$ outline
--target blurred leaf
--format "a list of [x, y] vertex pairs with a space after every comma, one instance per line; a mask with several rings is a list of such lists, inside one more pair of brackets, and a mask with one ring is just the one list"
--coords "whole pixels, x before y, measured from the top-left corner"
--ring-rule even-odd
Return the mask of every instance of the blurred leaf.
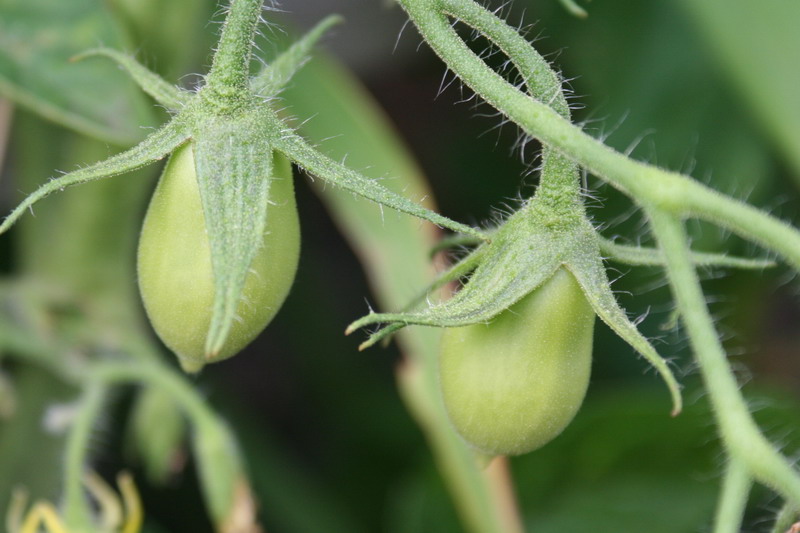
[[[135, 247], [138, 240], [144, 206], [157, 166], [151, 166], [126, 175], [81, 185], [48, 197], [36, 209], [33, 216], [24, 216], [12, 231], [18, 235], [15, 245], [16, 264], [18, 271], [56, 283], [83, 296], [92, 291], [110, 293], [117, 299], [110, 303], [130, 316], [138, 316], [138, 291], [135, 285]], [[112, 153], [106, 144], [80, 136], [48, 123], [31, 113], [20, 112], [16, 114], [13, 132], [13, 149], [15, 176], [14, 190], [19, 192], [11, 201], [20, 201], [24, 194], [34, 190], [60, 169], [71, 170], [77, 166], [105, 158]]]
[[[371, 98], [346, 71], [332, 61], [314, 58], [296, 75], [290, 88], [283, 93], [290, 113], [295, 113], [302, 119], [314, 117], [302, 123], [300, 132], [313, 142], [319, 143], [322, 151], [375, 179], [381, 179], [384, 186], [431, 207], [430, 193], [420, 171]], [[438, 345], [441, 332], [435, 328], [410, 328], [396, 337], [407, 361], [399, 371], [399, 383], [406, 405], [424, 432], [468, 529], [476, 531], [501, 531], [505, 525], [485, 478], [478, 469], [472, 453], [451, 428], [442, 403], [438, 382]], [[334, 219], [360, 259], [382, 309], [400, 309], [430, 281], [434, 273], [428, 253], [435, 241], [436, 231], [428, 224], [359, 199], [344, 191], [327, 188], [319, 190]]]
[[795, 178], [800, 182], [800, 89], [800, 32], [797, 25], [800, 20], [800, 3], [796, 0], [771, 0], [764, 2], [753, 2], [749, 0], [683, 0], [681, 3], [692, 18], [701, 34], [716, 54], [736, 88], [751, 106], [757, 119], [772, 137], [788, 162], [793, 166]]
[[[722, 454], [713, 429], [713, 417], [698, 382], [687, 384], [686, 398], [695, 398], [677, 418], [670, 418], [664, 408], [663, 397], [657, 390], [633, 387], [594, 392], [571, 426], [555, 441], [536, 452], [520, 458], [515, 464], [515, 473], [530, 530], [540, 533], [578, 531], [590, 524], [595, 531], [646, 531], [650, 533], [692, 533], [702, 530], [711, 522], [719, 490]], [[779, 394], [776, 390], [749, 388], [745, 392], [751, 404], [761, 406], [757, 415], [758, 422], [773, 436], [780, 435], [783, 448], [791, 456], [800, 446], [800, 435], [786, 436], [797, 417], [798, 398]], [[765, 512], [757, 495], [751, 499], [755, 514], [763, 520]]]
[[14, 370], [13, 375], [17, 400], [17, 410], [12, 418], [0, 421], [0, 515], [4, 516], [12, 490], [20, 485], [28, 490], [33, 500], [42, 498], [54, 501], [59, 495], [63, 449], [63, 435], [46, 432], [44, 425], [44, 419], [47, 408], [54, 404], [74, 399], [74, 391], [43, 370], [30, 366]]
[[594, 393], [574, 421], [560, 437], [537, 452], [521, 457], [515, 464], [515, 473], [530, 530], [547, 533], [579, 530], [591, 523], [596, 531], [647, 531], [651, 533], [687, 533], [699, 531], [712, 517], [718, 490], [719, 448], [715, 441], [709, 439], [711, 416], [705, 403], [692, 403], [677, 418], [671, 418], [664, 407], [663, 396], [656, 389], [628, 388], [608, 393]]
[[[346, 158], [347, 165], [375, 179], [382, 179], [383, 185], [416, 201], [426, 201], [431, 208], [430, 193], [421, 173], [400, 141], [370, 97], [346, 71], [331, 61], [317, 58], [308, 63], [294, 78], [294, 84], [283, 94], [290, 113], [297, 113], [301, 119], [311, 117], [299, 130], [313, 142], [322, 142], [319, 148], [336, 159]], [[468, 529], [479, 531], [503, 530], [503, 522], [482, 472], [477, 467], [472, 453], [452, 428], [446, 416], [439, 391], [438, 370], [438, 350], [441, 331], [436, 328], [410, 328], [396, 337], [407, 363], [398, 371], [401, 392], [408, 408], [424, 432]], [[351, 243], [368, 276], [382, 309], [400, 309], [429, 282], [434, 274], [429, 255], [437, 233], [432, 227], [413, 218], [357, 199], [347, 192], [328, 188], [321, 190], [321, 196], [342, 232]]]
[[[290, 114], [296, 114], [299, 120], [311, 119], [302, 124], [299, 130], [313, 142], [321, 142], [318, 148], [335, 159], [345, 159], [347, 165], [374, 179], [380, 179], [383, 186], [433, 208], [430, 192], [418, 168], [367, 93], [342, 69], [329, 60], [313, 59], [295, 75], [292, 86], [283, 93]], [[428, 254], [436, 233], [431, 225], [414, 218], [357, 198], [353, 194], [329, 187], [318, 187], [321, 197], [329, 206], [331, 213], [361, 259], [383, 308], [400, 309], [427, 284], [432, 269]]]
[[0, 0], [0, 93], [47, 118], [83, 133], [122, 146], [131, 145], [144, 136], [141, 126], [153, 125], [151, 105], [136, 86], [111, 62], [91, 60], [71, 63], [68, 58], [87, 49], [102, 45], [119, 49], [126, 49], [123, 33], [101, 0]]
[[261, 422], [257, 424], [242, 413], [244, 409], [237, 409], [235, 424], [255, 493], [262, 507], [262, 518], [267, 530], [288, 533], [358, 533], [366, 530], [354, 517], [350, 516], [339, 500], [340, 493], [322, 485], [321, 480], [305, 469], [289, 451], [280, 447]]

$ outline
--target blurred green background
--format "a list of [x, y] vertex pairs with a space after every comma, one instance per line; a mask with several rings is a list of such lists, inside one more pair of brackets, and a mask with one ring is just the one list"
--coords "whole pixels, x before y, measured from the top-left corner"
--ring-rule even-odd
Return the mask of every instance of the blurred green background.
[[[394, 375], [396, 348], [357, 353], [360, 334], [345, 338], [343, 328], [374, 302], [358, 262], [303, 176], [297, 186], [303, 238], [300, 268], [289, 300], [266, 332], [243, 353], [204, 372], [195, 383], [228, 418], [242, 442], [267, 532], [463, 532], [422, 436], [397, 396]], [[800, 175], [800, 38], [800, 3], [791, 0], [642, 2], [594, 1], [585, 20], [570, 16], [556, 0], [519, 0], [503, 10], [512, 24], [525, 26], [538, 47], [569, 80], [575, 120], [614, 147], [669, 168], [683, 170], [718, 189], [747, 200], [797, 224]], [[682, 333], [673, 323], [667, 287], [660, 271], [610, 265], [621, 302], [632, 316], [647, 315], [640, 327], [680, 369], [688, 407], [678, 419], [669, 419], [667, 394], [652, 371], [604, 326], [597, 328], [592, 382], [585, 406], [565, 433], [542, 450], [511, 461], [520, 505], [528, 530], [537, 532], [708, 531], [723, 462], [706, 402]], [[206, 68], [219, 25], [220, 15], [214, 1], [145, 0], [0, 0], [0, 94], [17, 105], [2, 121], [4, 151], [0, 203], [3, 213], [55, 169], [66, 170], [99, 158], [138, 139], [167, 116], [149, 103], [116, 67], [98, 59], [68, 65], [63, 58], [98, 43], [125, 49], [173, 82], [192, 88]], [[519, 151], [519, 132], [470, 95], [421, 43], [398, 9], [378, 0], [285, 2], [270, 17], [293, 35], [330, 13], [341, 12], [348, 20], [322, 41], [324, 52], [350, 66], [394, 124], [428, 178], [441, 213], [460, 221], [483, 225], [530, 195], [535, 185], [536, 147], [532, 141]], [[3, 302], [9, 302], [33, 271], [56, 283], [114, 286], [126, 304], [125, 320], [141, 321], [132, 262], [136, 233], [157, 170], [80, 188], [37, 206], [37, 218], [0, 239]], [[800, 398], [800, 308], [795, 281], [781, 267], [765, 272], [706, 272], [704, 285], [719, 328], [763, 427], [791, 456], [797, 453]], [[15, 383], [15, 416], [0, 420], [0, 510], [17, 483], [51, 499], [59, 493], [59, 435], [41, 429], [45, 410], [75, 395], [40, 369], [3, 358], [0, 370]], [[143, 492], [149, 531], [210, 532], [191, 464], [163, 484], [149, 483], [129, 453], [124, 418], [131, 399], [122, 392], [97, 437], [96, 467], [107, 475], [131, 466]], [[644, 223], [624, 197], [589, 176], [591, 214], [609, 237], [620, 236], [621, 242], [649, 242]], [[303, 98], [305, 88], [328, 83], [323, 69], [311, 62], [282, 96], [297, 120], [326, 121], [326, 110]], [[722, 231], [692, 223], [695, 248], [752, 255], [759, 251]], [[756, 491], [746, 519], [747, 531], [768, 531], [769, 517], [779, 504], [765, 491]], [[277, 27], [265, 29], [260, 46], [267, 59], [288, 39]], [[108, 227], [104, 242], [85, 243], [74, 235], [96, 226]], [[108, 197], [103, 187], [115, 187], [118, 203], [89, 209], [91, 195]], [[368, 168], [370, 154], [358, 154], [357, 164]], [[476, 51], [488, 45], [476, 39]]]

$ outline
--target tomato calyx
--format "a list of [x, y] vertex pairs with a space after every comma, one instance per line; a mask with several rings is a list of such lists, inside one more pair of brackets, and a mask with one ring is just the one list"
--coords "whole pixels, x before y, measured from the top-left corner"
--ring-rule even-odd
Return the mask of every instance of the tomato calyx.
[[118, 62], [145, 91], [174, 115], [170, 121], [135, 147], [110, 158], [49, 181], [23, 201], [0, 225], [1, 234], [39, 200], [66, 187], [124, 173], [163, 159], [190, 143], [194, 152], [193, 159], [212, 263], [214, 296], [202, 349], [187, 349], [178, 355], [186, 371], [196, 372], [206, 364], [230, 356], [230, 337], [242, 309], [245, 281], [263, 244], [264, 230], [269, 223], [268, 206], [271, 201], [273, 157], [281, 157], [316, 176], [364, 198], [480, 240], [488, 240], [484, 232], [451, 220], [423, 207], [323, 154], [294, 131], [273, 107], [276, 96], [302, 66], [314, 45], [340, 18], [335, 16], [325, 19], [251, 78], [250, 73], [254, 35], [261, 16], [261, 3], [254, 0], [232, 0], [210, 71], [198, 91], [189, 91], [173, 86], [130, 57], [115, 51], [100, 49], [88, 52], [81, 57], [101, 55]]
[[[594, 313], [656, 368], [670, 391], [673, 416], [680, 412], [682, 404], [679, 386], [669, 366], [629, 319], [614, 297], [600, 251], [602, 239], [582, 211], [571, 210], [570, 216], [559, 217], [554, 214], [552, 201], [540, 201], [541, 196], [535, 196], [491, 233], [491, 242], [479, 244], [472, 252], [441, 275], [409, 311], [401, 313], [370, 313], [349, 325], [346, 333], [374, 324], [384, 324], [383, 328], [374, 333], [360, 346], [364, 350], [409, 325], [424, 325], [450, 328], [489, 323], [518, 302], [547, 283], [559, 269], [566, 269], [572, 274]], [[450, 281], [455, 281], [471, 273], [469, 279], [450, 300], [426, 305], [435, 289]]]

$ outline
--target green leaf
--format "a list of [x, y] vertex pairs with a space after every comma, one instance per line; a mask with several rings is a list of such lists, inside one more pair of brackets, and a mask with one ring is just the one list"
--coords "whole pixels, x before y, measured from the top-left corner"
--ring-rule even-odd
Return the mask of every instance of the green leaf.
[[58, 495], [63, 457], [63, 434], [48, 432], [42, 427], [48, 408], [73, 399], [74, 391], [43, 370], [28, 366], [14, 373], [14, 377], [17, 395], [17, 411], [12, 419], [0, 422], [0, 512], [4, 515], [13, 489], [19, 485], [24, 485], [34, 499], [42, 498], [51, 499]]
[[122, 146], [133, 144], [147, 133], [140, 126], [153, 124], [151, 105], [134, 85], [113, 65], [100, 62], [70, 63], [70, 57], [101, 44], [113, 48], [125, 48], [123, 33], [100, 0], [3, 0], [0, 4], [0, 93], [47, 118], [85, 134]]

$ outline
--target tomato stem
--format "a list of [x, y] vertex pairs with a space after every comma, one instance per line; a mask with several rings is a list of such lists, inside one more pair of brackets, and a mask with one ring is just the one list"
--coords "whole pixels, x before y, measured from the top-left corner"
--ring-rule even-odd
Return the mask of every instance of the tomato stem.
[[249, 69], [254, 39], [261, 14], [263, 0], [231, 0], [228, 14], [224, 23], [217, 50], [214, 56], [211, 69], [206, 79], [206, 98], [216, 104], [223, 110], [234, 109], [248, 87]]
[[741, 524], [752, 482], [749, 470], [743, 462], [732, 457], [727, 466], [723, 482], [723, 488], [715, 518], [714, 533], [738, 533], [741, 529]]
[[689, 340], [702, 374], [716, 418], [722, 440], [732, 460], [742, 461], [755, 479], [771, 487], [796, 504], [800, 504], [800, 474], [793, 467], [764, 436], [756, 425], [740, 392], [739, 386], [727, 360], [706, 305], [700, 284], [690, 258], [687, 235], [681, 221], [666, 213], [648, 209], [648, 215], [654, 232], [665, 253], [668, 274], [674, 297], [689, 335]]
[[65, 482], [64, 496], [65, 500], [64, 517], [67, 526], [70, 530], [81, 531], [87, 531], [91, 529], [91, 509], [84, 492], [83, 483], [87, 452], [90, 447], [90, 441], [95, 424], [103, 409], [106, 392], [106, 387], [99, 383], [90, 383], [84, 390], [75, 419], [72, 423], [66, 445], [64, 478]]

